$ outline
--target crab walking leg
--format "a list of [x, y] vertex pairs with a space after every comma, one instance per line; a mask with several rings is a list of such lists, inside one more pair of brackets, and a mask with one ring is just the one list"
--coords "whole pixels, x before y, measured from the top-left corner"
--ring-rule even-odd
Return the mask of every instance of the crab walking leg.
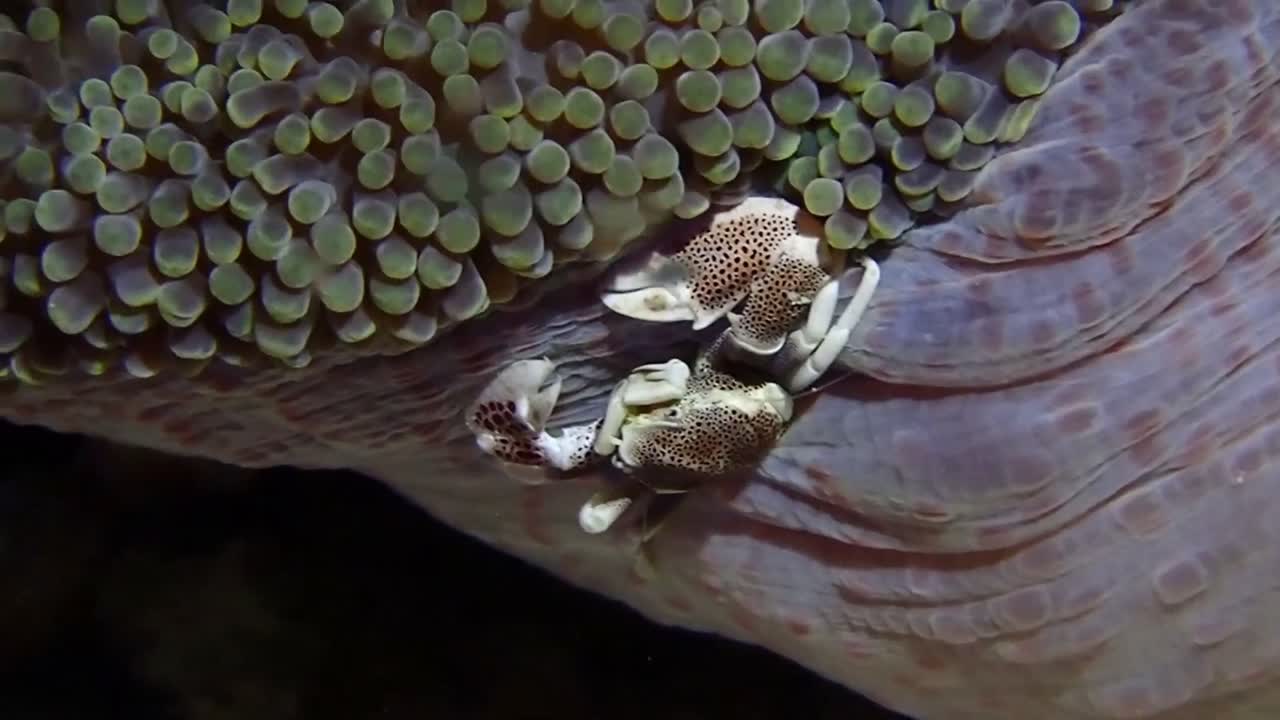
[[804, 326], [790, 334], [788, 338], [788, 351], [800, 357], [806, 358], [811, 355], [819, 345], [825, 334], [831, 329], [839, 299], [839, 280], [834, 278], [821, 288], [812, 301]]
[[824, 296], [829, 287], [838, 287], [838, 282], [834, 280], [820, 291], [811, 308], [809, 322], [792, 336], [800, 335], [802, 344], [813, 338], [812, 327], [816, 312], [818, 322], [827, 324], [828, 328], [815, 349], [787, 376], [786, 385], [791, 392], [798, 392], [810, 386], [834, 364], [854, 328], [862, 317], [879, 283], [880, 271], [878, 264], [872, 259], [864, 257], [861, 261], [864, 271], [858, 287], [851, 299], [834, 323], [830, 323], [831, 309]]
[[620, 517], [633, 507], [639, 508], [644, 515], [637, 540], [637, 547], [642, 549], [658, 532], [678, 503], [677, 498], [690, 492], [687, 488], [676, 489], [651, 486], [643, 481], [636, 479], [597, 491], [579, 510], [579, 524], [582, 530], [590, 534], [600, 534], [612, 528]]
[[657, 560], [651, 542], [664, 527], [679, 504], [679, 496], [683, 491], [678, 494], [674, 491], [666, 493], [659, 492], [648, 498], [648, 502], [642, 509], [643, 516], [635, 540], [635, 558], [633, 564], [634, 571], [642, 578], [652, 580], [658, 576]]
[[580, 529], [589, 534], [600, 534], [609, 530], [616, 522], [637, 500], [642, 493], [638, 488], [629, 486], [624, 488], [611, 488], [598, 491], [581, 507], [578, 518]]

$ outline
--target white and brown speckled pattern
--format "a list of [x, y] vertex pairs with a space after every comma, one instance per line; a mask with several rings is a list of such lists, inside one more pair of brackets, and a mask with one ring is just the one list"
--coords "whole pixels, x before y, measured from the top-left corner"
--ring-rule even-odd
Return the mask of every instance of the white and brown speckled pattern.
[[1110, 719], [1267, 720], [1280, 714], [1277, 503], [1280, 499], [1280, 139], [1280, 6], [1270, 0], [1147, 0], [1103, 30], [1061, 70], [1024, 142], [980, 173], [975, 206], [948, 223], [911, 232], [884, 262], [885, 280], [841, 358], [841, 365], [871, 378], [844, 380], [807, 399], [757, 475], [687, 498], [653, 541], [659, 573], [650, 580], [631, 575], [633, 548], [622, 539], [584, 538], [573, 517], [591, 478], [534, 489], [511, 483], [476, 449], [459, 415], [497, 369], [522, 358], [552, 356], [566, 377], [559, 407], [575, 424], [598, 416], [611, 386], [638, 364], [681, 356], [691, 345], [688, 327], [639, 323], [609, 315], [589, 292], [547, 298], [536, 307], [476, 321], [420, 353], [319, 365], [299, 373], [244, 370], [192, 382], [175, 378], [22, 388], [0, 397], [0, 413], [14, 419], [241, 463], [352, 467], [387, 481], [447, 521], [585, 587], [623, 600], [657, 621], [719, 632], [775, 650], [920, 720]]

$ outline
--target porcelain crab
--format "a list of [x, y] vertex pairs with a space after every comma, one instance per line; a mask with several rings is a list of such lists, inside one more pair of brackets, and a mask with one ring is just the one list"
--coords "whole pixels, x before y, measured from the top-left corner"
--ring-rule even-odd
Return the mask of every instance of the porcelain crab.
[[619, 268], [605, 284], [601, 300], [616, 313], [654, 322], [690, 322], [700, 330], [727, 316], [729, 326], [698, 356], [692, 368], [679, 359], [637, 367], [614, 388], [602, 419], [552, 432], [546, 429], [562, 385], [549, 359], [521, 360], [505, 368], [485, 389], [467, 413], [467, 424], [483, 451], [505, 462], [569, 473], [606, 459], [635, 482], [606, 488], [587, 501], [578, 515], [582, 529], [593, 534], [607, 531], [642, 493], [682, 493], [707, 480], [730, 474], [755, 464], [780, 436], [792, 416], [792, 394], [807, 389], [831, 367], [870, 300], [879, 279], [879, 267], [869, 258], [860, 258], [862, 273], [857, 289], [837, 316], [844, 253], [831, 249], [819, 231], [808, 229], [801, 209], [779, 198], [752, 198], [714, 217], [709, 226], [675, 254], [651, 253]]

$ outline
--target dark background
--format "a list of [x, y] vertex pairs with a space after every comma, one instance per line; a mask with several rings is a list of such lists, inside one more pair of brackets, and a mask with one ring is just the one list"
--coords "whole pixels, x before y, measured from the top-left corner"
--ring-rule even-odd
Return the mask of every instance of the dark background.
[[894, 717], [780, 658], [718, 638], [653, 626], [621, 605], [578, 591], [443, 527], [377, 483], [352, 474], [277, 470], [253, 472], [176, 458], [0, 423], [0, 716], [8, 720], [111, 718], [197, 720], [424, 718], [527, 720], [686, 720], [730, 718], [880, 719]]

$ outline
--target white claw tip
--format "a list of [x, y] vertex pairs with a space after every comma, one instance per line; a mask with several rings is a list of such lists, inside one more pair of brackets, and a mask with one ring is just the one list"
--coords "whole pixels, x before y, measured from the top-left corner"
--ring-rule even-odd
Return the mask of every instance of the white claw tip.
[[688, 294], [678, 287], [674, 290], [662, 287], [653, 287], [626, 292], [607, 292], [601, 296], [602, 302], [611, 310], [626, 317], [655, 322], [674, 322], [695, 320], [695, 316], [689, 305]]
[[607, 531], [628, 508], [632, 504], [632, 499], [626, 496], [606, 501], [594, 497], [582, 506], [579, 513], [579, 523], [582, 530], [590, 534], [599, 534]]

